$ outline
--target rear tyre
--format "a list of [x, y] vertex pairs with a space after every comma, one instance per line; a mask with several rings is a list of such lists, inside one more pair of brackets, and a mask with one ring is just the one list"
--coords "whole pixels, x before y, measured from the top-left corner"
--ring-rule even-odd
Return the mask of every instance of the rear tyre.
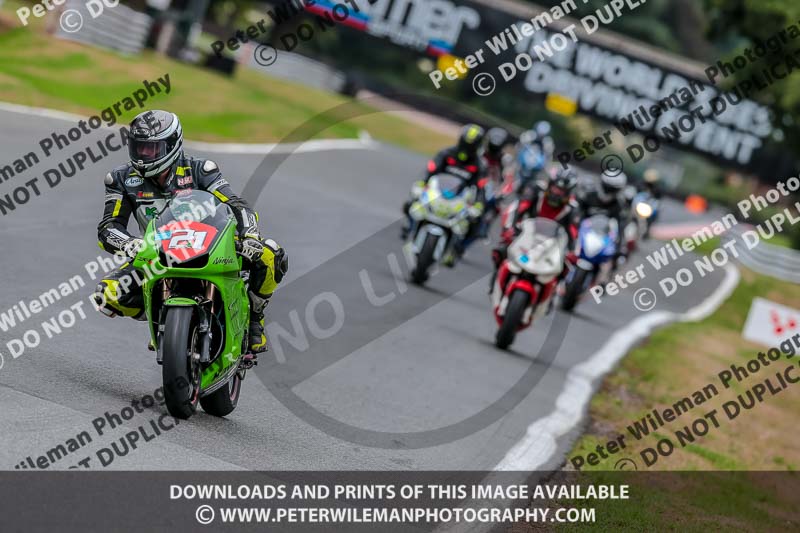
[[236, 372], [226, 385], [209, 395], [200, 399], [200, 403], [204, 411], [211, 415], [221, 417], [228, 415], [236, 408], [240, 395], [243, 377], [243, 371], [241, 372]]
[[411, 274], [412, 281], [417, 284], [424, 284], [428, 278], [428, 270], [434, 262], [434, 255], [437, 243], [438, 243], [438, 236], [428, 234], [422, 248], [417, 258], [417, 263]]
[[194, 308], [190, 307], [171, 307], [166, 310], [165, 327], [161, 342], [162, 346], [163, 362], [162, 367], [163, 389], [168, 412], [175, 418], [184, 419], [190, 418], [196, 411], [199, 398], [200, 378], [200, 367], [199, 362], [193, 362], [190, 354], [196, 333], [193, 321]]
[[526, 291], [518, 290], [512, 293], [503, 321], [496, 335], [495, 343], [497, 347], [504, 350], [508, 348], [513, 342], [522, 320], [523, 315], [529, 304], [530, 296]]
[[568, 312], [574, 310], [575, 307], [582, 292], [586, 278], [589, 274], [588, 271], [578, 268], [571, 280], [567, 285], [565, 289], [565, 293], [562, 302], [562, 309]]

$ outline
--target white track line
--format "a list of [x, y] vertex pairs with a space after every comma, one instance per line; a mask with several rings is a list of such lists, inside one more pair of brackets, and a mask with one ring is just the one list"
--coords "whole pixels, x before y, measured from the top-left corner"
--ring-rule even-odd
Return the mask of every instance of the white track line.
[[378, 144], [373, 141], [366, 141], [359, 139], [331, 139], [329, 140], [312, 140], [301, 143], [281, 144], [240, 144], [210, 143], [194, 141], [185, 141], [185, 146], [194, 150], [217, 153], [246, 154], [280, 154], [303, 153], [340, 150], [362, 150], [374, 148]]
[[651, 234], [655, 239], [666, 240], [677, 238], [689, 237], [709, 226], [715, 221], [709, 220], [707, 221], [701, 221], [693, 223], [675, 224], [656, 224], [651, 230]]
[[684, 313], [676, 313], [665, 311], [646, 314], [636, 319], [626, 327], [614, 333], [601, 349], [588, 360], [572, 368], [568, 373], [563, 390], [557, 398], [555, 410], [546, 417], [539, 419], [529, 426], [525, 436], [511, 448], [504, 458], [494, 469], [498, 471], [521, 471], [530, 472], [541, 468], [553, 459], [558, 450], [557, 439], [575, 429], [584, 417], [593, 394], [593, 382], [609, 372], [637, 342], [651, 334], [654, 329], [673, 322], [692, 322], [701, 320], [712, 314], [733, 292], [741, 279], [737, 267], [726, 265], [724, 282], [707, 299]]
[[[232, 143], [215, 143], [186, 140], [184, 145], [191, 149], [216, 153], [243, 154], [252, 154], [257, 155], [302, 153], [341, 150], [367, 150], [376, 148], [379, 144], [372, 139], [367, 132], [362, 131], [357, 139], [331, 139], [311, 140], [299, 143], [292, 143], [282, 144], [278, 143], [258, 144]], [[36, 116], [74, 123], [88, 118], [75, 114], [46, 108], [32, 107], [0, 101], [0, 111]]]
[[82, 120], [86, 120], [86, 118], [76, 114], [46, 108], [32, 107], [6, 102], [0, 102], [0, 111], [37, 116], [59, 120], [72, 122], [76, 122]]

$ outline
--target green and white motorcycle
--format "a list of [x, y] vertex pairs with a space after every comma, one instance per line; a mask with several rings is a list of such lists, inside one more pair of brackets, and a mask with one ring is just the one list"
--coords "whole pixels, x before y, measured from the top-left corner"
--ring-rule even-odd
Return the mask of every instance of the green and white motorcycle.
[[147, 275], [143, 285], [146, 316], [150, 326], [151, 342], [157, 353], [157, 362], [162, 366], [163, 386], [167, 409], [176, 418], [187, 419], [196, 412], [198, 404], [210, 415], [224, 416], [232, 412], [238, 403], [242, 382], [248, 369], [252, 368], [255, 360], [247, 354], [249, 317], [248, 274], [242, 271], [242, 257], [238, 255], [237, 223], [233, 211], [207, 191], [188, 190], [179, 192], [149, 224], [144, 236], [144, 245], [132, 264]]
[[473, 206], [476, 200], [476, 187], [468, 185], [464, 179], [445, 173], [441, 173], [431, 177], [427, 183], [421, 182], [415, 183], [412, 190], [413, 201], [409, 210], [409, 215], [413, 221], [406, 249], [415, 258], [411, 278], [414, 283], [423, 284], [429, 277], [429, 269], [435, 264], [441, 262], [446, 265], [452, 267], [459, 255], [456, 248], [463, 240], [469, 231], [471, 218], [478, 218], [482, 213]]

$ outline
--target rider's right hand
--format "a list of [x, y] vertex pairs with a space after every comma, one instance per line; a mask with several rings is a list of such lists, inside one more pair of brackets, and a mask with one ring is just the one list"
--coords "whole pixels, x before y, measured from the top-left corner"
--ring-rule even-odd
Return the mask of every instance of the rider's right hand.
[[411, 195], [414, 200], [418, 199], [421, 196], [425, 189], [426, 185], [425, 181], [416, 181], [412, 186]]
[[123, 247], [123, 251], [128, 258], [135, 259], [139, 252], [143, 248], [144, 244], [143, 239], [135, 238], [128, 241]]

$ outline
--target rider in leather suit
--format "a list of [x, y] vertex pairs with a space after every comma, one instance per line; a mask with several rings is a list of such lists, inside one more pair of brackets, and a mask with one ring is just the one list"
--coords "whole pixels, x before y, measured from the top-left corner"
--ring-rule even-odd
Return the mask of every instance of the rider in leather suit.
[[[249, 331], [249, 346], [252, 353], [266, 352], [266, 338], [264, 332], [264, 310], [273, 292], [287, 271], [288, 261], [284, 249], [271, 239], [262, 239], [258, 229], [258, 216], [243, 199], [236, 195], [214, 161], [188, 157], [183, 154], [182, 127], [176, 114], [158, 110], [141, 113], [131, 123], [129, 141], [130, 162], [111, 171], [105, 176], [105, 198], [103, 215], [98, 227], [99, 246], [107, 252], [135, 258], [143, 243], [126, 230], [132, 214], [143, 233], [151, 219], [181, 190], [197, 189], [209, 192], [231, 207], [236, 217], [242, 254], [250, 274], [250, 295], [251, 311]], [[94, 297], [100, 311], [108, 316], [125, 316], [140, 320], [144, 318], [144, 303], [141, 284], [144, 275], [136, 270], [129, 262], [112, 272], [97, 285]]]
[[[468, 186], [475, 186], [477, 190], [477, 198], [472, 208], [477, 214], [471, 221], [469, 233], [462, 243], [458, 244], [456, 252], [459, 256], [476, 239], [485, 202], [485, 193], [479, 181], [487, 175], [487, 168], [482, 157], [481, 150], [485, 136], [485, 130], [478, 125], [470, 124], [462, 128], [457, 145], [444, 149], [434, 156], [427, 164], [425, 178], [416, 184], [422, 188], [433, 175], [445, 173], [464, 179]], [[409, 210], [415, 198], [411, 198], [402, 207], [407, 220], [401, 234], [402, 239], [406, 239], [413, 225]], [[456, 257], [449, 257], [445, 259], [445, 265], [453, 265]]]
[[585, 190], [578, 196], [578, 201], [581, 211], [580, 220], [598, 214], [603, 214], [616, 221], [618, 229], [616, 247], [618, 251], [613, 270], [617, 268], [620, 259], [627, 259], [629, 252], [624, 236], [627, 223], [630, 215], [627, 202], [623, 194], [628, 182], [627, 176], [620, 172], [613, 173], [605, 170], [600, 176], [599, 185], [593, 189]]

